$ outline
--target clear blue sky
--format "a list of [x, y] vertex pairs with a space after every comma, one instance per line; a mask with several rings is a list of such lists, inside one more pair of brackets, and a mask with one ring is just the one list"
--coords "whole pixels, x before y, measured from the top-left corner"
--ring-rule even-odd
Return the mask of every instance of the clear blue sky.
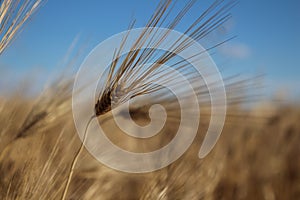
[[[115, 34], [125, 30], [133, 17], [138, 20], [136, 27], [142, 27], [153, 13], [158, 1], [141, 1], [137, 0], [121, 1], [106, 1], [88, 0], [84, 1], [62, 0], [48, 0], [27, 24], [12, 44], [0, 57], [1, 68], [0, 73], [9, 73], [16, 77], [22, 76], [34, 69], [38, 69], [47, 74], [57, 70], [69, 47], [76, 36], [80, 35], [79, 45], [88, 44], [79, 61], [98, 43]], [[239, 4], [232, 10], [233, 18], [226, 26], [231, 35], [238, 35], [236, 39], [219, 51], [222, 55], [222, 65], [229, 67], [237, 72], [250, 73], [263, 73], [267, 74], [266, 80], [268, 89], [275, 90], [286, 90], [288, 94], [299, 95], [300, 75], [300, 1], [296, 0], [277, 1], [267, 0], [240, 0]], [[183, 31], [183, 27], [197, 17], [211, 1], [200, 0], [183, 21], [183, 25], [178, 27], [177, 31]], [[184, 1], [178, 1], [177, 10], [184, 5]]]

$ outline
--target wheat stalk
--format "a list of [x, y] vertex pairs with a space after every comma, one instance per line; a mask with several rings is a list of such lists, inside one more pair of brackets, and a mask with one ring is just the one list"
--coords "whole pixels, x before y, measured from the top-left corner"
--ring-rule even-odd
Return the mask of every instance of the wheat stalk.
[[[175, 80], [170, 71], [164, 69], [161, 66], [175, 58], [177, 54], [190, 46], [192, 42], [187, 39], [180, 38], [173, 43], [173, 53], [167, 52], [160, 53], [154, 48], [159, 46], [168, 36], [169, 32], [159, 36], [153, 32], [153, 29], [145, 29], [142, 33], [136, 40], [130, 52], [121, 60], [123, 48], [129, 35], [124, 37], [119, 48], [115, 50], [114, 57], [110, 66], [105, 85], [96, 100], [95, 107], [95, 114], [90, 119], [85, 129], [83, 141], [80, 146], [72, 161], [62, 198], [62, 200], [66, 199], [68, 191], [72, 178], [76, 164], [81, 153], [84, 148], [84, 144], [88, 136], [87, 131], [90, 122], [96, 117], [104, 114], [110, 111], [115, 107], [136, 97], [148, 94], [159, 94], [163, 93], [163, 87], [151, 83], [158, 80], [162, 83]], [[231, 1], [223, 6], [223, 1], [216, 0], [190, 25], [184, 33], [198, 42], [203, 39], [210, 33], [227, 21], [232, 16], [228, 12], [237, 2]], [[172, 11], [171, 0], [162, 0], [157, 7], [153, 15], [148, 22], [145, 27], [163, 27], [169, 16]], [[171, 30], [175, 28], [186, 14], [192, 7], [196, 1], [190, 0], [184, 7], [165, 27]], [[184, 70], [190, 66], [182, 62], [176, 62], [171, 66], [176, 70], [180, 71], [184, 75], [191, 78], [195, 78], [195, 73], [190, 73], [190, 70]], [[152, 38], [150, 37], [160, 37], [159, 41], [155, 43], [151, 49], [141, 48]], [[169, 95], [163, 95], [160, 101], [168, 102]], [[148, 67], [138, 67], [149, 62], [154, 63]], [[206, 50], [212, 49], [226, 42], [223, 41]], [[129, 25], [129, 31], [134, 25], [134, 21]], [[193, 57], [200, 54], [204, 52], [197, 52]]]
[[39, 6], [42, 0], [3, 0], [2, 2], [1, 0], [0, 11], [0, 55], [6, 49], [23, 25]]

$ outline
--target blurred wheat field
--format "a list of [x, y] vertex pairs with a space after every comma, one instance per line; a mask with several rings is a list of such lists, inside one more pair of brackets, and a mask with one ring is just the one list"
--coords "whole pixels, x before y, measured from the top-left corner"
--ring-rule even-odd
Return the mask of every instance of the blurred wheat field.
[[[68, 194], [68, 199], [268, 199], [300, 199], [300, 148], [299, 144], [300, 140], [300, 109], [295, 106], [278, 107], [271, 112], [267, 118], [259, 113], [266, 113], [262, 108], [252, 109], [252, 111], [244, 111], [236, 106], [230, 108], [222, 135], [216, 146], [208, 156], [200, 160], [197, 156], [207, 125], [205, 120], [201, 121], [199, 132], [195, 141], [186, 153], [178, 160], [166, 168], [151, 173], [141, 174], [130, 174], [118, 172], [99, 163], [86, 151], [80, 156]], [[39, 97], [35, 99], [27, 99], [18, 94], [7, 97], [1, 97], [0, 106], [0, 124], [1, 128], [0, 143], [1, 150], [0, 163], [0, 199], [60, 199], [70, 164], [81, 142], [74, 127], [71, 110], [70, 83], [56, 85], [54, 90], [47, 90]], [[135, 150], [140, 141], [134, 141], [119, 136], [123, 134], [108, 120], [105, 125], [105, 129], [111, 134], [110, 139], [121, 147]], [[144, 150], [158, 148], [164, 141], [169, 140], [166, 133], [172, 132], [174, 125], [167, 124], [161, 137], [148, 146], [143, 145]], [[238, 117], [229, 113], [238, 113], [243, 113]], [[139, 117], [140, 123], [144, 120]]]
[[[209, 124], [210, 111], [207, 102], [210, 98], [206, 88], [200, 90], [203, 105], [198, 133], [192, 145], [184, 155], [167, 167], [154, 172], [141, 174], [130, 174], [117, 171], [101, 164], [85, 150], [80, 154], [66, 199], [80, 200], [109, 199], [160, 199], [169, 200], [180, 199], [193, 200], [203, 199], [207, 200], [260, 199], [268, 200], [295, 199], [300, 199], [300, 107], [293, 105], [275, 105], [271, 103], [246, 109], [241, 104], [253, 101], [243, 92], [248, 86], [253, 87], [253, 83], [244, 80], [238, 81], [234, 78], [230, 78], [225, 81], [227, 89], [228, 105], [228, 111], [225, 125], [220, 139], [210, 154], [203, 159], [198, 159], [198, 152]], [[36, 96], [26, 95], [26, 90], [14, 91], [9, 94], [0, 96], [0, 199], [47, 199], [52, 200], [61, 199], [68, 176], [71, 164], [81, 144], [74, 124], [72, 112], [72, 92], [73, 80], [62, 76], [59, 80]], [[108, 113], [98, 119], [110, 140], [118, 146], [126, 150], [136, 152], [146, 152], [158, 149], [170, 142], [174, 136], [178, 127], [178, 108], [172, 111], [173, 118], [168, 119], [164, 127], [159, 134], [148, 141], [130, 138], [121, 131]], [[37, 0], [33, 1], [1, 1], [0, 16], [1, 27], [0, 54], [1, 54], [28, 18], [38, 7], [41, 1]], [[147, 107], [143, 110], [132, 108], [131, 116], [137, 124], [147, 124], [149, 120]], [[210, 25], [201, 32], [201, 28], [193, 34], [195, 38], [201, 39], [204, 34], [220, 22], [226, 21], [230, 15], [226, 15], [215, 24]], [[149, 25], [158, 23], [161, 15], [165, 12], [164, 6], [168, 6], [170, 2], [165, 0]], [[179, 19], [192, 6], [193, 0], [179, 15]], [[171, 29], [178, 22], [176, 17], [170, 25]], [[215, 14], [221, 14], [225, 7]], [[15, 12], [18, 7], [20, 11]]]

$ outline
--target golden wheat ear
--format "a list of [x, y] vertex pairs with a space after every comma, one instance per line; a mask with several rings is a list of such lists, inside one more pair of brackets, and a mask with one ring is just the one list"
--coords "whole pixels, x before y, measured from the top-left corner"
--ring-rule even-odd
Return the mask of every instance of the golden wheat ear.
[[[189, 1], [175, 16], [169, 23], [166, 23], [169, 15], [173, 11], [173, 6], [170, 0], [163, 0], [158, 5], [154, 13], [146, 25], [144, 30], [135, 41], [131, 47], [131, 51], [123, 56], [123, 50], [128, 38], [130, 31], [124, 36], [119, 48], [115, 50], [112, 62], [107, 76], [106, 83], [95, 102], [95, 114], [98, 116], [109, 112], [112, 108], [111, 103], [115, 107], [133, 98], [147, 94], [155, 94], [163, 88], [153, 84], [153, 80], [158, 80], [162, 83], [170, 82], [172, 78], [169, 71], [164, 69], [162, 65], [169, 65], [174, 69], [181, 72], [188, 77], [193, 78], [195, 73], [187, 74], [190, 70], [190, 66], [181, 62], [175, 62], [176, 55], [188, 48], [191, 44], [190, 40], [181, 37], [172, 42], [173, 52], [164, 52], [162, 53], [158, 50], [161, 43], [169, 37], [170, 31], [160, 35], [151, 28], [156, 27], [165, 27], [171, 30], [177, 26], [186, 14], [195, 4], [194, 0]], [[232, 17], [229, 11], [237, 2], [233, 0], [226, 3], [216, 0], [197, 18], [188, 27], [183, 33], [196, 41], [200, 41], [206, 38], [207, 35], [215, 30]], [[234, 38], [233, 37], [212, 45], [212, 47], [205, 49], [205, 53]], [[154, 63], [147, 67], [139, 67], [146, 63]], [[129, 31], [134, 25], [134, 21], [129, 25]], [[152, 42], [155, 37], [161, 38], [156, 42]], [[199, 52], [190, 57], [195, 57], [203, 52]], [[147, 48], [147, 44], [153, 48]]]
[[[165, 27], [171, 30], [175, 28], [190, 9], [192, 8], [196, 1], [191, 0], [168, 22], [169, 17], [173, 9], [174, 4], [171, 5], [171, 0], [161, 0], [152, 16], [146, 25], [144, 30], [135, 40], [128, 53], [124, 55], [124, 47], [127, 41], [130, 31], [125, 35], [119, 47], [115, 50], [112, 62], [107, 75], [106, 81], [99, 93], [98, 97], [95, 101], [94, 110], [94, 116], [91, 117], [86, 127], [84, 134], [84, 138], [75, 156], [71, 165], [62, 198], [62, 200], [66, 200], [73, 173], [75, 166], [81, 153], [84, 148], [84, 144], [88, 135], [88, 128], [92, 120], [97, 117], [111, 111], [115, 107], [129, 101], [133, 98], [149, 94], [153, 96], [163, 94], [164, 88], [154, 83], [157, 79], [162, 83], [170, 81], [174, 81], [170, 70], [166, 70], [162, 66], [165, 64], [171, 66], [176, 70], [181, 72], [185, 75], [187, 79], [195, 77], [196, 73], [191, 73], [190, 65], [185, 64], [180, 62], [176, 62], [176, 55], [191, 46], [190, 41], [181, 37], [172, 43], [173, 52], [159, 52], [158, 48], [164, 40], [168, 39], [170, 32], [168, 31], [164, 34], [159, 34], [151, 28], [156, 27]], [[226, 4], [222, 1], [216, 0], [186, 29], [184, 33], [195, 41], [199, 41], [204, 38], [210, 33], [219, 27], [230, 18], [229, 10], [237, 2], [233, 0]], [[159, 37], [159, 40], [150, 45], [149, 43], [154, 37]], [[164, 95], [163, 102], [169, 102], [170, 100], [168, 95]], [[147, 67], [140, 67], [146, 63], [154, 63]], [[133, 28], [134, 21], [129, 25], [129, 30]], [[213, 48], [224, 42], [224, 41], [214, 45]], [[204, 52], [195, 52], [195, 56]]]
[[23, 25], [39, 6], [41, 4], [42, 0], [1, 0], [0, 11], [0, 55], [6, 49], [20, 29], [21, 29]]

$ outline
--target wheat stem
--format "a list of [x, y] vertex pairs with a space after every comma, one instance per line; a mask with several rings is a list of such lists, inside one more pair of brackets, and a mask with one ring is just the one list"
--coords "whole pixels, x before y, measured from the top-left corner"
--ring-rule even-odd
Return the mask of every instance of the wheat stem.
[[78, 150], [74, 157], [73, 161], [72, 161], [68, 176], [68, 177], [65, 188], [63, 192], [63, 194], [61, 200], [65, 200], [67, 195], [68, 191], [72, 178], [74, 171], [76, 165], [78, 160], [81, 153], [84, 148], [84, 145], [86, 141], [87, 137], [87, 130], [92, 120], [93, 119], [97, 116], [93, 115], [89, 120], [87, 124], [84, 132], [84, 136], [83, 141], [82, 141]]

